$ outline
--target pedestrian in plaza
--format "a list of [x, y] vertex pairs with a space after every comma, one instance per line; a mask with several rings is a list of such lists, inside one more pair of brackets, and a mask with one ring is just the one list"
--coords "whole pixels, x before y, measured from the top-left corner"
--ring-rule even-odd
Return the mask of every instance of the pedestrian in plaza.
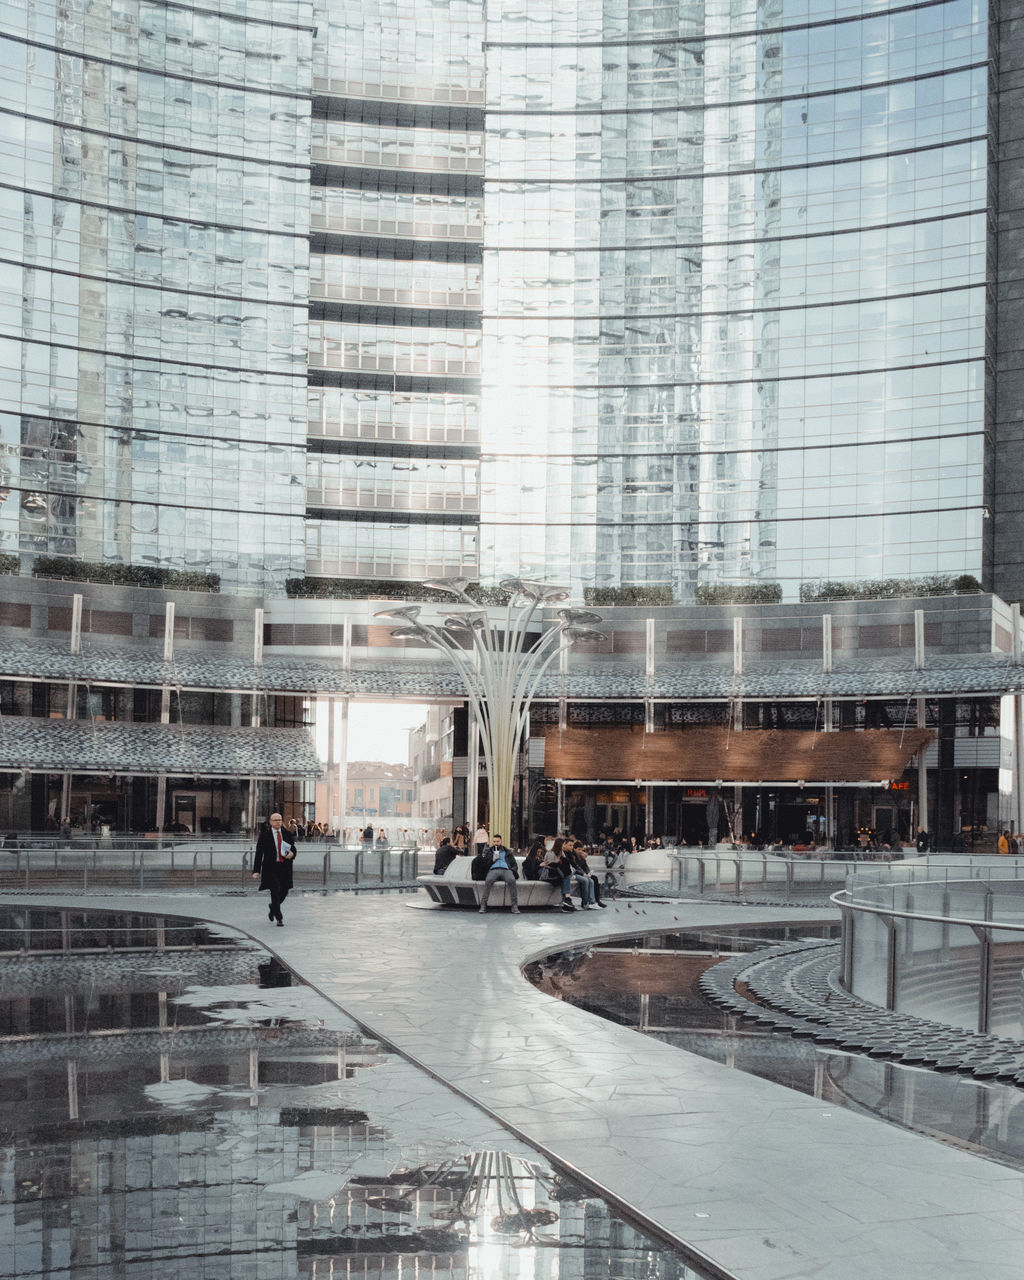
[[601, 898], [600, 883], [598, 877], [591, 872], [587, 859], [586, 847], [579, 841], [567, 842], [566, 852], [581, 895], [581, 908], [588, 905], [588, 909], [602, 909], [606, 907]]
[[528, 851], [521, 865], [523, 879], [531, 881], [537, 881], [541, 879], [542, 864], [545, 850], [543, 838], [535, 838]]
[[571, 865], [563, 849], [564, 842], [560, 837], [553, 841], [551, 848], [547, 849], [541, 871], [542, 878], [559, 886], [561, 893], [561, 911], [570, 912], [576, 910], [570, 894], [570, 890], [572, 882]]
[[451, 843], [450, 839], [446, 834], [442, 839], [436, 850], [432, 875], [442, 875], [448, 867], [458, 856], [457, 851]]
[[511, 902], [511, 914], [519, 914], [516, 884], [519, 873], [515, 856], [504, 847], [501, 835], [495, 835], [491, 848], [491, 864], [484, 881], [484, 887], [479, 910], [480, 914], [486, 912], [492, 885], [500, 880], [508, 886], [508, 892]]
[[489, 835], [485, 824], [481, 822], [475, 831], [472, 839], [473, 851], [476, 856], [483, 853], [489, 842]]
[[577, 848], [577, 841], [570, 839], [563, 844], [563, 856], [568, 863], [570, 880], [580, 891], [580, 909], [598, 909], [596, 880], [591, 874], [584, 855]]
[[281, 906], [293, 884], [293, 864], [296, 853], [296, 844], [293, 836], [283, 825], [282, 814], [271, 813], [268, 825], [261, 831], [257, 840], [252, 877], [259, 880], [259, 889], [270, 891], [268, 915], [270, 921], [283, 926]]

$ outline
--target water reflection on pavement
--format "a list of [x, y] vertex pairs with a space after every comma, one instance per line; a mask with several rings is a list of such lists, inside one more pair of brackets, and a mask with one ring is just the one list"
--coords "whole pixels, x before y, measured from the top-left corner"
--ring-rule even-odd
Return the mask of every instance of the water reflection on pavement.
[[642, 1233], [471, 1105], [367, 1035], [266, 951], [231, 931], [176, 918], [24, 908], [0, 910], [0, 1266], [3, 1278], [171, 1280], [283, 1280], [287, 1277], [551, 1277], [562, 1274], [650, 1280], [703, 1280], [679, 1253]]

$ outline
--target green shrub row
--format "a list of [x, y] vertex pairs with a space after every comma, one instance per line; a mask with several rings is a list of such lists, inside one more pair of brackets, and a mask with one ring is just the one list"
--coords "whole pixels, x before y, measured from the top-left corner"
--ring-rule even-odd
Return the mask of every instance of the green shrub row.
[[656, 606], [671, 605], [674, 601], [672, 588], [668, 586], [638, 586], [584, 588], [584, 601], [587, 605], [600, 607], [623, 606], [627, 607]]
[[800, 597], [801, 602], [817, 602], [841, 600], [894, 599], [899, 598], [980, 592], [983, 587], [973, 575], [965, 574], [959, 575], [947, 574], [912, 578], [896, 578], [850, 582], [819, 580], [801, 584]]
[[4, 553], [0, 553], [0, 575], [17, 575], [19, 571], [19, 556], [15, 554]]
[[[949, 574], [915, 578], [896, 578], [857, 582], [817, 580], [800, 584], [801, 602], [822, 602], [851, 599], [864, 600], [981, 592], [982, 586], [973, 575]], [[285, 583], [289, 598], [410, 600], [425, 601], [444, 599], [441, 594], [427, 589], [418, 583], [368, 579], [291, 578]], [[696, 604], [703, 605], [749, 604], [754, 605], [781, 603], [783, 596], [782, 585], [776, 582], [756, 582], [745, 584], [699, 584], [695, 593]], [[671, 586], [636, 586], [584, 588], [584, 604], [594, 607], [659, 607], [675, 604]], [[497, 587], [483, 587], [474, 582], [467, 589], [467, 594], [481, 605], [496, 606], [507, 604], [508, 594]]]
[[220, 575], [201, 572], [127, 564], [81, 561], [65, 557], [37, 556], [32, 571], [35, 578], [53, 579], [135, 587], [196, 591], [212, 593], [220, 591]]
[[739, 584], [699, 584], [695, 592], [696, 604], [703, 605], [746, 604], [769, 604], [782, 602], [782, 585], [774, 582]]

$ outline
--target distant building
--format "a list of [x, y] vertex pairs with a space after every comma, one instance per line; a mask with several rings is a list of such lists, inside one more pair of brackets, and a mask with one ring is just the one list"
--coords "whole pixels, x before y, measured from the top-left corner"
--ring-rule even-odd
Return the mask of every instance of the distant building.
[[345, 814], [348, 820], [367, 823], [375, 828], [382, 827], [391, 835], [399, 828], [409, 827], [413, 821], [415, 792], [412, 769], [409, 765], [358, 761], [348, 765]]
[[415, 785], [417, 824], [432, 830], [439, 827], [447, 829], [454, 825], [453, 810], [453, 716], [451, 710], [443, 706], [432, 706], [427, 709], [426, 723], [409, 733], [409, 758]]

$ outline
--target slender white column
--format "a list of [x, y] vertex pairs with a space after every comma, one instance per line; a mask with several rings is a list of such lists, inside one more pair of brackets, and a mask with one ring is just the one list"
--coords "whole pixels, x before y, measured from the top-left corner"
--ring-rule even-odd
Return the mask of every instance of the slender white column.
[[338, 760], [337, 771], [339, 799], [338, 803], [339, 823], [339, 831], [344, 831], [346, 823], [347, 802], [348, 752], [350, 699], [344, 696], [340, 700], [340, 721], [338, 731]]
[[168, 601], [165, 605], [165, 617], [164, 634], [163, 657], [164, 661], [169, 662], [173, 660], [175, 631], [175, 604]]
[[[925, 762], [925, 747], [918, 752], [917, 777], [918, 805], [918, 826], [926, 831], [930, 830], [927, 776], [927, 768]], [[916, 713], [917, 727], [922, 728], [926, 727], [926, 700], [920, 696], [916, 701]], [[916, 832], [911, 834], [916, 837]]]
[[[467, 720], [468, 743], [467, 748], [467, 771], [465, 813], [464, 822], [475, 830], [479, 815], [480, 726], [472, 708], [469, 708]], [[510, 840], [510, 836], [503, 831], [496, 831], [506, 840]], [[489, 789], [494, 787], [494, 777], [488, 777]], [[491, 795], [492, 823], [494, 819], [493, 810], [493, 796]], [[492, 825], [492, 834], [496, 830]]]
[[81, 651], [82, 620], [83, 608], [83, 596], [75, 593], [72, 598], [72, 614], [70, 638], [70, 652], [78, 655]]
[[254, 622], [253, 639], [254, 643], [253, 660], [255, 666], [262, 666], [264, 654], [264, 611], [261, 607], [254, 610]]

